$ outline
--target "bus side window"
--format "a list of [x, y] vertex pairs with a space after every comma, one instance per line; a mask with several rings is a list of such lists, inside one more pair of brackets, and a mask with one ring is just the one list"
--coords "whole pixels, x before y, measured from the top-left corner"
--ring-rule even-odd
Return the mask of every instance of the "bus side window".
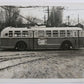
[[29, 34], [28, 31], [22, 31], [22, 37], [28, 37]]
[[38, 37], [44, 37], [44, 30], [39, 30], [38, 33]]
[[60, 37], [65, 37], [65, 30], [60, 30]]
[[71, 31], [69, 30], [67, 30], [67, 37], [70, 37], [71, 35]]
[[13, 31], [9, 31], [9, 37], [13, 37]]
[[51, 37], [51, 30], [46, 30], [46, 35], [47, 37]]
[[53, 30], [53, 37], [58, 37], [58, 30]]
[[15, 31], [14, 34], [15, 37], [21, 37], [21, 31]]

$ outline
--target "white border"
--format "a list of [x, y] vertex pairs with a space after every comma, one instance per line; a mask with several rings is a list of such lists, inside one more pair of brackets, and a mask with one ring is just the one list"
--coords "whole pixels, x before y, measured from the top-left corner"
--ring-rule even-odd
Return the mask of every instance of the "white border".
[[52, 6], [61, 5], [66, 5], [64, 4], [68, 5], [67, 4], [80, 3], [84, 3], [84, 0], [0, 0], [0, 5], [9, 5], [22, 6], [29, 6], [27, 5], [31, 6], [29, 5], [33, 6], [37, 6], [36, 5], [40, 6], [44, 6], [48, 5]]
[[11, 83], [16, 84], [84, 84], [84, 79], [1, 79], [0, 82], [0, 84], [4, 84], [2, 83], [9, 84], [13, 84]]
[[[84, 5], [84, 0], [0, 0], [0, 5], [8, 5], [23, 6], [31, 6], [29, 5], [33, 6], [37, 6], [35, 5], [41, 6], [45, 6], [49, 5], [50, 6], [65, 5], [65, 4], [68, 5], [75, 3], [77, 4], [80, 3]], [[0, 79], [0, 84], [34, 84], [32, 83], [37, 84], [66, 84], [64, 83], [69, 84], [74, 84], [72, 83], [79, 84], [83, 84], [84, 83], [84, 79]]]

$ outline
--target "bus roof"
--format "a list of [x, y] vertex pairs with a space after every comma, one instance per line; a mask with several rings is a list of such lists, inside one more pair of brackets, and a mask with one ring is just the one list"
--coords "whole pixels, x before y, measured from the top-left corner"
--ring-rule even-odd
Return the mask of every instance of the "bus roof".
[[15, 31], [20, 30], [25, 30], [23, 31], [28, 30], [82, 30], [82, 28], [76, 27], [33, 27], [29, 28], [25, 27], [21, 28], [10, 27], [7, 27], [1, 31], [7, 31], [11, 30], [9, 31], [13, 30], [17, 30]]
[[2, 30], [28, 30], [28, 28], [26, 27], [21, 28], [11, 27], [7, 27]]
[[82, 30], [82, 28], [76, 27], [33, 27], [30, 29], [35, 30], [52, 30], [50, 29], [55, 30]]

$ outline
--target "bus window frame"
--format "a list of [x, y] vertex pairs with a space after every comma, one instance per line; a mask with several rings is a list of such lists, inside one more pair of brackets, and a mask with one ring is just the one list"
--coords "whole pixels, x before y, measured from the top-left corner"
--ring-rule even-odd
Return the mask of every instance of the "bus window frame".
[[[43, 30], [38, 30], [37, 33], [38, 31], [38, 37], [45, 37], [45, 31]], [[41, 32], [39, 34], [39, 31], [42, 31], [43, 35], [39, 35]]]
[[[60, 33], [60, 38], [62, 38], [66, 37], [66, 30], [60, 30], [59, 35]], [[60, 31], [64, 31], [65, 33], [65, 34], [62, 32]], [[63, 36], [63, 34], [64, 34], [64, 35]]]
[[[54, 38], [58, 38], [59, 37], [59, 30], [54, 30], [52, 31], [52, 35]], [[57, 35], [58, 36], [54, 36], [54, 34]], [[54, 33], [54, 31], [58, 31], [56, 32]], [[56, 34], [57, 32], [58, 34]]]
[[[22, 31], [18, 30], [15, 30], [14, 32], [14, 38], [15, 37], [22, 37]], [[19, 35], [16, 33], [15, 32], [17, 32], [17, 31], [21, 33]], [[15, 36], [15, 35], [16, 35], [17, 36]]]
[[[47, 38], [51, 38], [52, 36], [52, 31], [53, 30], [45, 30], [45, 33]], [[50, 31], [51, 33], [50, 32], [51, 35], [49, 36], [47, 35], [47, 31]], [[48, 34], [49, 34], [50, 33], [48, 33]]]
[[[10, 32], [8, 33], [9, 37], [11, 37], [13, 37], [13, 31], [8, 31]], [[10, 36], [10, 34], [12, 32], [12, 35]]]
[[[66, 33], [67, 37], [73, 37], [73, 31], [71, 30], [66, 30]], [[69, 31], [70, 32], [68, 32], [68, 31]], [[69, 33], [69, 36], [68, 34]]]
[[[29, 31], [23, 30], [21, 34], [22, 37], [29, 37]], [[24, 33], [25, 32], [27, 33]]]

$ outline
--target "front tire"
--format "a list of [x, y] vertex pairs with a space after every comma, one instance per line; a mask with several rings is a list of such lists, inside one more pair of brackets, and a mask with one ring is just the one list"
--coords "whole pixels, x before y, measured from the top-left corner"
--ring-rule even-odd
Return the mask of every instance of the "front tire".
[[26, 50], [26, 44], [23, 42], [18, 42], [16, 45], [16, 49], [20, 51], [22, 51]]

